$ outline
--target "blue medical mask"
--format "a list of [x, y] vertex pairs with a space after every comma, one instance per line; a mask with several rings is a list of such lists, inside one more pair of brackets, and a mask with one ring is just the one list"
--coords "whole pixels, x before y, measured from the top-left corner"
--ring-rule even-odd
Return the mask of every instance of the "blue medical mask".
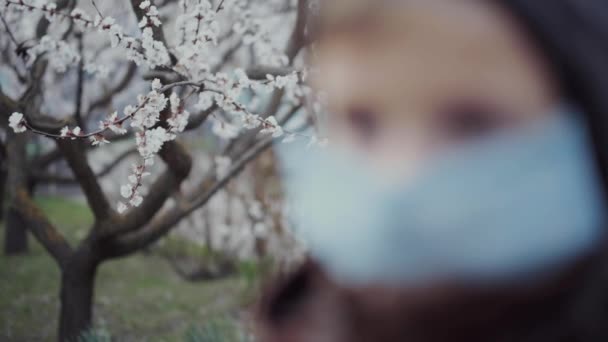
[[338, 281], [351, 284], [423, 285], [443, 280], [479, 283], [515, 281], [537, 277], [538, 273], [555, 271], [589, 252], [603, 239], [604, 205], [599, 178], [594, 166], [591, 144], [584, 124], [578, 113], [562, 110], [549, 118], [517, 131], [513, 130], [459, 147], [440, 157], [420, 175], [400, 185], [388, 184], [365, 163], [355, 157], [331, 148], [308, 150], [300, 146], [284, 147], [280, 152], [294, 229], [307, 244], [312, 254]]

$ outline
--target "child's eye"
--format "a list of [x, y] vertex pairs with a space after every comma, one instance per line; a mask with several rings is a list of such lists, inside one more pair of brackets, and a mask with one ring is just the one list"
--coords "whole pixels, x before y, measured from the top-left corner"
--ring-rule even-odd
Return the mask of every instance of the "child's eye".
[[470, 103], [458, 103], [447, 106], [436, 115], [436, 125], [439, 127], [440, 133], [450, 140], [467, 140], [482, 137], [493, 133], [504, 127], [504, 116], [500, 114], [502, 112], [493, 106], [472, 102]]
[[377, 136], [379, 129], [378, 117], [371, 109], [363, 107], [355, 107], [348, 111], [347, 116], [348, 124], [355, 133], [356, 137], [365, 144], [370, 143]]

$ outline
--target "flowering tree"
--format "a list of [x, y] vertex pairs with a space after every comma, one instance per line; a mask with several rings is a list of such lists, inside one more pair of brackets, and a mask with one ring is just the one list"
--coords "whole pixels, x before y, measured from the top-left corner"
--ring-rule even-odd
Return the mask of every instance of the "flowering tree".
[[[103, 261], [128, 255], [152, 244], [167, 233], [184, 218], [203, 206], [251, 161], [276, 141], [289, 142], [295, 139], [309, 139], [311, 144], [319, 143], [321, 139], [286, 129], [287, 122], [301, 109], [310, 90], [304, 83], [307, 76], [300, 53], [306, 45], [308, 14], [312, 5], [306, 0], [201, 0], [117, 1], [107, 2], [60, 0], [54, 3], [43, 0], [0, 0], [0, 13], [4, 31], [0, 36], [3, 54], [0, 70], [0, 113], [11, 128], [6, 134], [9, 164], [14, 165], [10, 158], [28, 139], [48, 138], [55, 145], [27, 164], [28, 172], [9, 166], [9, 178], [25, 173], [37, 180], [59, 181], [63, 177], [47, 172], [48, 165], [63, 159], [73, 174], [72, 180], [80, 186], [95, 219], [86, 237], [76, 246], [71, 245], [33, 202], [28, 191], [17, 182], [10, 193], [10, 207], [18, 213], [30, 231], [56, 261], [62, 272], [59, 341], [71, 340], [90, 327], [95, 272]], [[90, 151], [118, 141], [133, 141], [140, 161], [132, 166], [131, 173], [120, 188], [121, 200], [113, 205], [88, 159]], [[188, 130], [212, 134], [218, 140], [216, 166], [195, 186], [182, 187], [192, 168], [192, 157], [179, 140]], [[117, 155], [110, 167], [117, 167], [130, 151]], [[158, 158], [164, 162], [163, 170], [155, 163]]]

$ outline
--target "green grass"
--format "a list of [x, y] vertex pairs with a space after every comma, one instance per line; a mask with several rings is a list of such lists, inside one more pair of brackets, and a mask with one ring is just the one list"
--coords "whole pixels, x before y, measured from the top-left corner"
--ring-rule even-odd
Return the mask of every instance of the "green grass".
[[[206, 323], [225, 316], [236, 317], [242, 312], [244, 293], [251, 289], [241, 275], [211, 282], [190, 283], [179, 278], [161, 257], [140, 253], [127, 258], [104, 263], [99, 270], [96, 282], [94, 318], [96, 328], [109, 333], [114, 341], [185, 341], [194, 327], [204, 327]], [[56, 265], [34, 239], [30, 237], [30, 251], [28, 255], [13, 257], [0, 256], [0, 341], [54, 341], [58, 319], [58, 298], [60, 274]], [[37, 201], [50, 218], [72, 243], [83, 237], [92, 221], [92, 215], [83, 203], [51, 198], [42, 198]]]

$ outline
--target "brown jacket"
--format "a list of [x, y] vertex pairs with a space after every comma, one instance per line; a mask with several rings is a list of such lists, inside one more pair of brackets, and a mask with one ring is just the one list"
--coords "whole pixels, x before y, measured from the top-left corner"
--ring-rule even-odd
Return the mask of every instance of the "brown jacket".
[[599, 257], [589, 257], [572, 268], [533, 286], [524, 285], [506, 288], [476, 288], [468, 286], [448, 285], [423, 289], [402, 289], [383, 287], [357, 288], [346, 288], [335, 284], [317, 264], [309, 261], [293, 274], [276, 283], [263, 297], [257, 314], [260, 340], [266, 342], [359, 342], [394, 341], [420, 342], [459, 341], [473, 342], [500, 341], [562, 342], [569, 341], [608, 341], [608, 329], [605, 273], [603, 266], [594, 265], [588, 260], [599, 260]]

